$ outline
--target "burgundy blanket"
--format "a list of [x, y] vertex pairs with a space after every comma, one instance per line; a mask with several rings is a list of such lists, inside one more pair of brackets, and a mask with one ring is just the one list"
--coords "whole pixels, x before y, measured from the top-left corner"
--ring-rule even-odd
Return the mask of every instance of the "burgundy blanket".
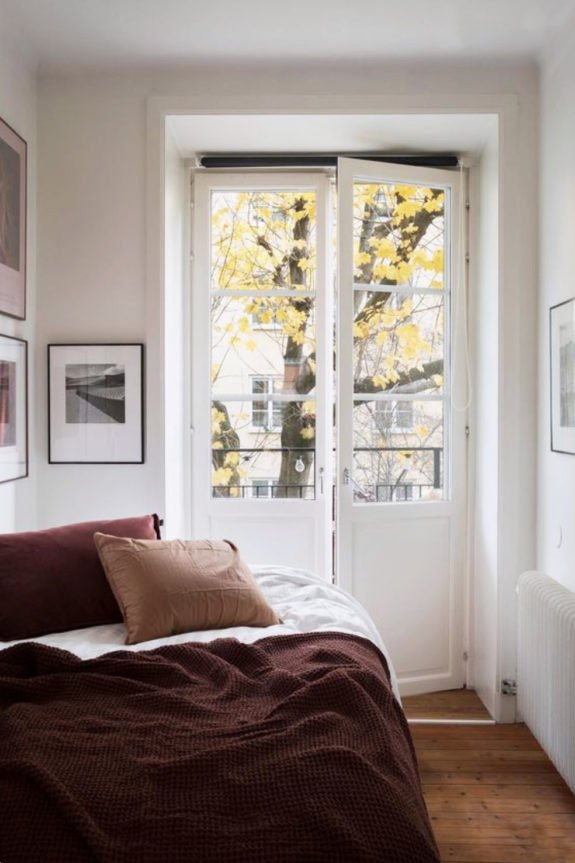
[[68, 652], [29, 643], [0, 651], [0, 862], [7, 863], [258, 863], [360, 861], [435, 863], [439, 860], [422, 797], [413, 748], [404, 715], [392, 696], [385, 660], [373, 645], [358, 637], [329, 633], [271, 637], [249, 646], [227, 638], [207, 644], [172, 645], [143, 653], [118, 652], [83, 662]]

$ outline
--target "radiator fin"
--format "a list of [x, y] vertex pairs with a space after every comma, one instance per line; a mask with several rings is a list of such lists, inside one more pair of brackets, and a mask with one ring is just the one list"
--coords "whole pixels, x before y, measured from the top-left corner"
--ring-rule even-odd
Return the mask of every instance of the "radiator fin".
[[575, 793], [575, 594], [541, 572], [526, 572], [519, 578], [518, 707], [520, 714], [569, 786]]

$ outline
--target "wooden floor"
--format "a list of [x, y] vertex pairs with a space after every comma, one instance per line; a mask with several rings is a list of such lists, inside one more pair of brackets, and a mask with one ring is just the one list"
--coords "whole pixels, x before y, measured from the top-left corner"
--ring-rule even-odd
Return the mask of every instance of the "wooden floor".
[[488, 720], [492, 718], [473, 689], [461, 689], [434, 693], [418, 696], [410, 696], [402, 698], [404, 710], [409, 719], [446, 719], [455, 720], [459, 719]]
[[443, 861], [454, 863], [575, 863], [575, 799], [525, 725], [411, 725], [419, 762], [424, 794]]

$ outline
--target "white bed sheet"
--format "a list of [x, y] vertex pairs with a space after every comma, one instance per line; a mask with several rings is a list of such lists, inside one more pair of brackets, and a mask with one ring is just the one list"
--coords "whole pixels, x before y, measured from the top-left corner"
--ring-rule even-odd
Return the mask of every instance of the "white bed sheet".
[[[82, 659], [89, 659], [120, 649], [132, 651], [150, 650], [164, 645], [191, 642], [208, 642], [218, 638], [231, 637], [246, 643], [251, 643], [265, 637], [288, 634], [329, 631], [353, 634], [370, 640], [382, 651], [388, 662], [394, 694], [400, 702], [397, 679], [390, 657], [374, 624], [366, 610], [349, 593], [308, 571], [284, 567], [259, 565], [251, 568], [265, 596], [281, 618], [283, 624], [266, 627], [243, 627], [189, 632], [132, 645], [125, 645], [125, 626], [119, 623], [41, 636], [30, 640], [69, 651]], [[0, 643], [2, 649], [21, 642], [16, 641]]]

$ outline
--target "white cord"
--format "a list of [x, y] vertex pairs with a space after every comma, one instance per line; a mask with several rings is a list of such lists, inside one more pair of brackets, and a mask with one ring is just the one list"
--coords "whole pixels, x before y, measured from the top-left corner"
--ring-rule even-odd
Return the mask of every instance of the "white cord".
[[[460, 351], [462, 353], [465, 366], [465, 385], [466, 399], [464, 404], [458, 405], [453, 393], [451, 401], [452, 409], [459, 411], [468, 411], [472, 401], [472, 380], [468, 333], [468, 286], [466, 260], [466, 226], [465, 179], [463, 161], [459, 160], [460, 182], [460, 201], [458, 217], [458, 243], [459, 253], [455, 268], [457, 275], [455, 286], [458, 297], [454, 296], [452, 284], [452, 302], [456, 310], [454, 325], [454, 335], [451, 379], [455, 378], [455, 371]], [[460, 341], [464, 341], [461, 348]]]

